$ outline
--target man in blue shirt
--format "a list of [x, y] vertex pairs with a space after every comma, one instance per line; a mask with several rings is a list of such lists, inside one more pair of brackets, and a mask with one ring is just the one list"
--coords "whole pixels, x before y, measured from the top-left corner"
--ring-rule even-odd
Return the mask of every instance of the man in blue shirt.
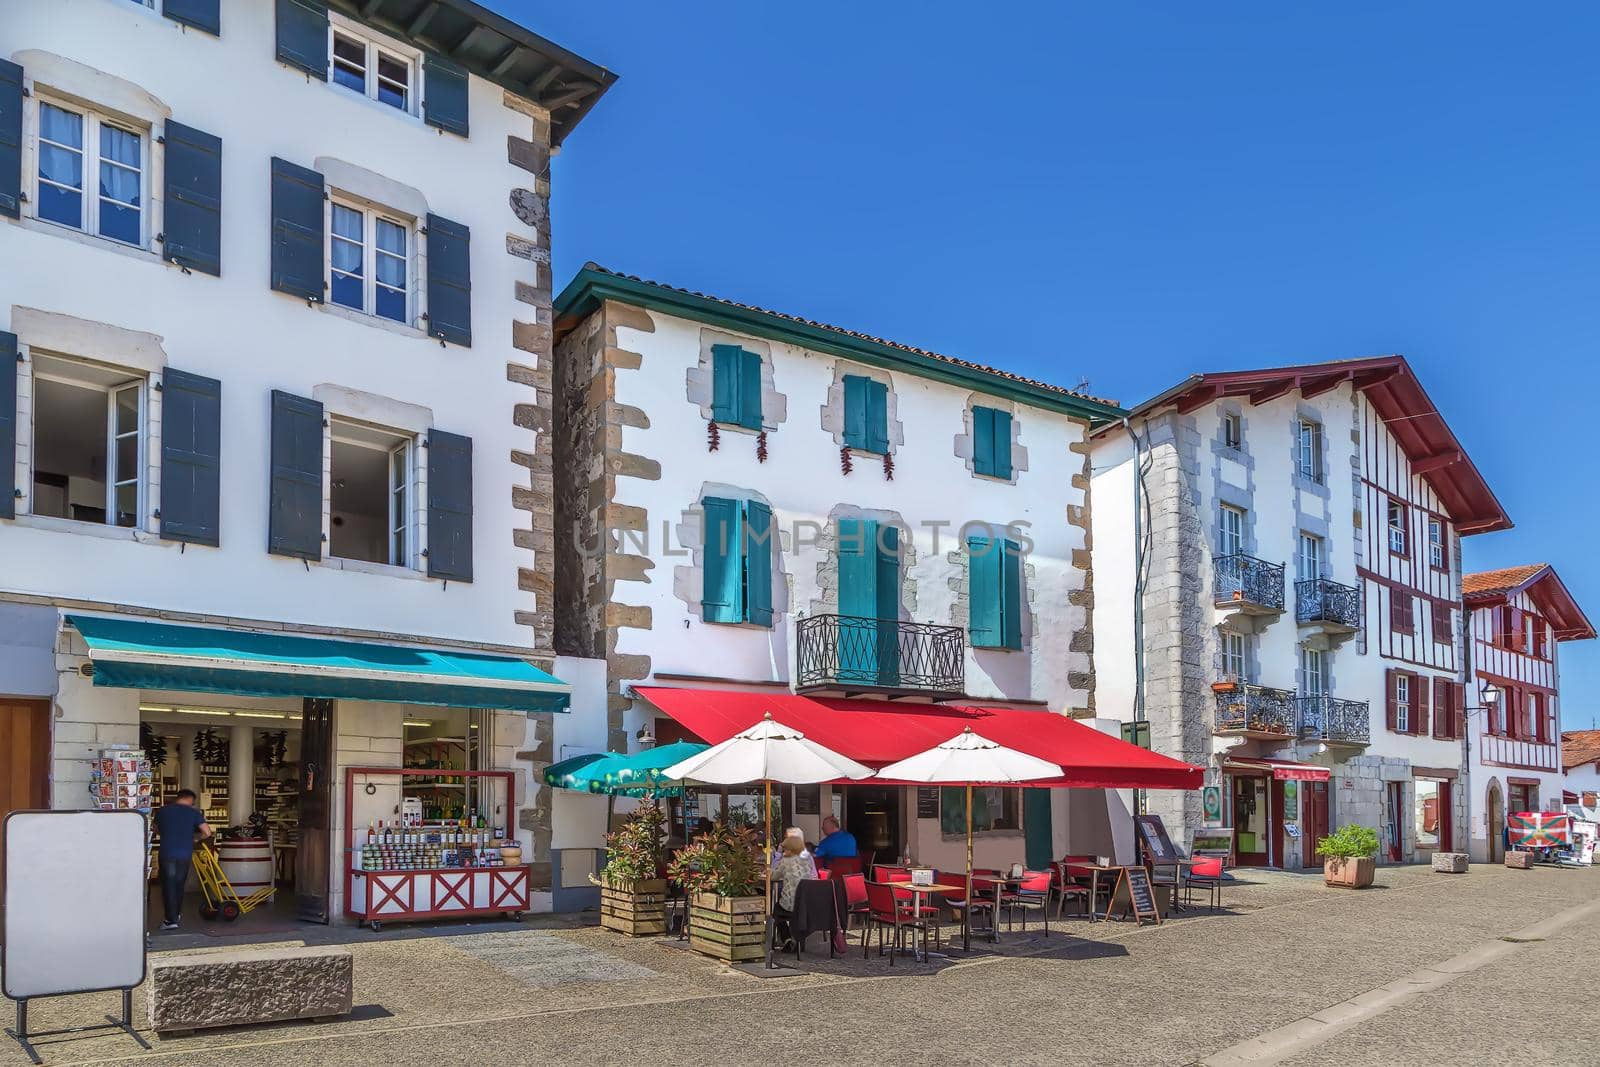
[[857, 856], [857, 842], [853, 835], [841, 829], [838, 820], [831, 814], [823, 818], [821, 825], [824, 836], [814, 850], [815, 858], [826, 866], [828, 861], [837, 858], [848, 858]]
[[184, 789], [179, 791], [174, 800], [157, 808], [153, 816], [159, 838], [159, 873], [164, 911], [163, 931], [178, 929], [185, 886], [195, 844], [194, 838], [197, 830], [203, 837], [210, 837], [214, 831], [205, 820], [203, 812], [196, 808], [197, 794], [192, 790]]

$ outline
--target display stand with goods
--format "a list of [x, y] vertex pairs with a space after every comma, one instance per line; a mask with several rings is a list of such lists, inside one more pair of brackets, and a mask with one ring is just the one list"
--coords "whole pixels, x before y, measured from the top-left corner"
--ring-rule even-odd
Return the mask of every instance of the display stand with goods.
[[[506, 834], [506, 814], [515, 811], [514, 776], [511, 772], [369, 768], [347, 768], [345, 778], [346, 848], [346, 914], [366, 922], [376, 931], [385, 921], [497, 915], [507, 915], [519, 921], [531, 906], [531, 867], [522, 862], [521, 844]], [[487, 811], [471, 809], [456, 818], [424, 817], [422, 809], [397, 796], [401, 789], [442, 777], [477, 780]], [[503, 798], [490, 801], [498, 786]]]
[[96, 809], [103, 811], [121, 810], [139, 812], [145, 816], [146, 879], [150, 877], [153, 866], [151, 859], [153, 851], [153, 822], [149, 818], [156, 788], [154, 771], [144, 749], [118, 745], [102, 749], [99, 756], [92, 764], [89, 788]]

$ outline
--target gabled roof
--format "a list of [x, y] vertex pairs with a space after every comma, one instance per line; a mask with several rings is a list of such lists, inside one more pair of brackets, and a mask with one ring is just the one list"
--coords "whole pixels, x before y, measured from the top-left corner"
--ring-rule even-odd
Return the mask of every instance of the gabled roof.
[[1552, 567], [1547, 562], [1463, 575], [1462, 582], [1463, 599], [1472, 606], [1485, 606], [1509, 599], [1526, 591], [1551, 623], [1558, 641], [1595, 639], [1596, 630]]
[[1096, 424], [1120, 418], [1125, 414], [1115, 401], [1098, 398], [964, 359], [949, 356], [837, 326], [619, 273], [590, 262], [583, 267], [555, 300], [555, 337], [559, 341], [606, 299], [637, 306], [847, 358], [861, 363], [902, 371], [1067, 414]]
[[1561, 733], [1563, 770], [1570, 770], [1583, 765], [1600, 761], [1600, 730], [1590, 730], [1569, 731]]
[[1131, 409], [1131, 415], [1148, 415], [1169, 407], [1186, 413], [1226, 397], [1241, 397], [1256, 405], [1296, 391], [1308, 399], [1348, 383], [1363, 394], [1409, 458], [1413, 472], [1423, 477], [1436, 492], [1462, 535], [1510, 529], [1513, 523], [1421, 385], [1403, 355], [1388, 355], [1254, 370], [1197, 374]]
[[552, 145], [559, 145], [617, 78], [616, 74], [573, 53], [470, 0], [328, 0], [337, 12], [372, 26], [462, 66], [472, 72], [550, 111]]

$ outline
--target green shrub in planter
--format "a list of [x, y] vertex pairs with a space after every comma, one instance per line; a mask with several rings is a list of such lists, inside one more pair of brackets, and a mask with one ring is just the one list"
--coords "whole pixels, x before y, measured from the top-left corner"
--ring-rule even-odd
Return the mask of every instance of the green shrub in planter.
[[1327, 859], [1361, 858], [1374, 856], [1378, 852], [1379, 842], [1377, 831], [1357, 823], [1339, 827], [1334, 833], [1320, 838], [1315, 852]]

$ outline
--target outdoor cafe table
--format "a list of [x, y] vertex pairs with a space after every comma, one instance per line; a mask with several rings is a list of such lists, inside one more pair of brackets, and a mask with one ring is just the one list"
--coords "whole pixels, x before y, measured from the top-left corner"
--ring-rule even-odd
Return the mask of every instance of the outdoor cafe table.
[[1110, 918], [1111, 900], [1107, 901], [1106, 914], [1102, 916], [1096, 914], [1096, 909], [1101, 875], [1110, 873], [1112, 877], [1109, 895], [1114, 895], [1117, 879], [1125, 865], [1106, 865], [1075, 862], [1059, 864], [1062, 868], [1062, 880], [1065, 881], [1067, 876], [1088, 876], [1090, 881], [1089, 913], [1092, 921]]
[[[914, 915], [920, 919], [924, 904], [923, 897], [930, 894], [963, 891], [963, 886], [937, 883], [925, 885], [906, 881], [893, 881], [888, 883], [891, 889], [909, 892], [913, 895]], [[927, 958], [927, 939], [926, 926], [924, 926], [922, 960]], [[914, 949], [914, 959], [916, 954]]]
[[1022, 878], [999, 874], [973, 874], [973, 882], [984, 881], [993, 883], [994, 903], [994, 910], [991, 917], [989, 940], [993, 943], [999, 943], [999, 932], [998, 923], [1003, 891], [1008, 888], [1020, 889]]

